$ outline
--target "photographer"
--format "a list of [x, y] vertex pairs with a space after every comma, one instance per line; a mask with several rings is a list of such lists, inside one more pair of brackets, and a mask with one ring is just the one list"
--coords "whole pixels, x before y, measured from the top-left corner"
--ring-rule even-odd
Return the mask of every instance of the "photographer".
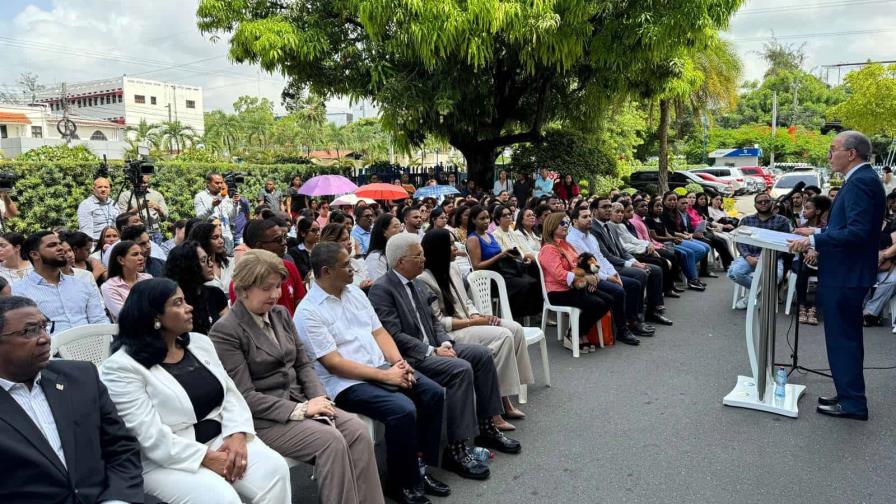
[[9, 190], [0, 189], [0, 215], [2, 215], [2, 220], [0, 220], [0, 231], [6, 231], [5, 222], [4, 220], [18, 215], [18, 210], [16, 205], [9, 195]]
[[146, 221], [146, 206], [149, 210], [148, 214], [149, 220], [145, 222], [147, 231], [153, 242], [159, 244], [164, 240], [161, 231], [161, 222], [165, 220], [168, 215], [168, 209], [163, 196], [150, 187], [150, 176], [143, 175], [140, 182], [134, 191], [126, 190], [121, 193], [117, 202], [120, 212], [137, 212]]
[[108, 179], [101, 177], [94, 180], [92, 195], [81, 202], [78, 207], [77, 214], [79, 225], [79, 230], [87, 234], [94, 240], [98, 239], [103, 228], [113, 225], [120, 212], [119, 208], [110, 200], [111, 187]]
[[236, 218], [240, 197], [238, 193], [234, 192], [233, 198], [221, 194], [227, 186], [224, 177], [218, 173], [210, 173], [206, 176], [207, 184], [206, 189], [196, 194], [194, 198], [194, 206], [196, 217], [203, 219], [217, 218], [221, 221], [222, 235], [225, 241], [227, 250], [233, 250], [233, 238], [232, 223]]

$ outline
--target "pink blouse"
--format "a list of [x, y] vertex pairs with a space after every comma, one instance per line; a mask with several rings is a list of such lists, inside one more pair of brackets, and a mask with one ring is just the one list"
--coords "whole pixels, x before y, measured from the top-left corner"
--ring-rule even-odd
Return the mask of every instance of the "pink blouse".
[[663, 243], [650, 239], [649, 231], [647, 227], [642, 218], [638, 215], [634, 214], [630, 221], [635, 228], [639, 239], [648, 241], [655, 246], [653, 248], [662, 248], [664, 247]]
[[[120, 277], [114, 277], [105, 281], [100, 288], [105, 306], [107, 310], [110, 314], [113, 322], [116, 321], [120, 311], [128, 296], [131, 287]], [[151, 274], [143, 273], [138, 273], [137, 282], [152, 278]]]
[[548, 292], [560, 292], [569, 290], [576, 275], [572, 272], [578, 258], [577, 250], [563, 239], [553, 244], [546, 243], [542, 248], [538, 256], [538, 260], [543, 272], [545, 287]]

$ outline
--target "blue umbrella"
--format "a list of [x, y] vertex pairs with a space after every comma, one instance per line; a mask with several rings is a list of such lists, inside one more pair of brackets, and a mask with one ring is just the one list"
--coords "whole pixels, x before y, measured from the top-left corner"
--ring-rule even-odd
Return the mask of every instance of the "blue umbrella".
[[428, 197], [437, 198], [448, 195], [458, 194], [459, 192], [456, 188], [450, 185], [435, 185], [433, 186], [425, 186], [417, 189], [413, 196], [416, 199], [424, 198]]

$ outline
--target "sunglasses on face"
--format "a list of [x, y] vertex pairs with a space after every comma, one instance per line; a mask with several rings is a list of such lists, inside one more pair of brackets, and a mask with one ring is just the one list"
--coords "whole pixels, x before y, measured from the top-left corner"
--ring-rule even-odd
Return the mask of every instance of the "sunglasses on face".
[[560, 222], [559, 226], [565, 228], [570, 226], [571, 222], [572, 221], [568, 220], [565, 219]]

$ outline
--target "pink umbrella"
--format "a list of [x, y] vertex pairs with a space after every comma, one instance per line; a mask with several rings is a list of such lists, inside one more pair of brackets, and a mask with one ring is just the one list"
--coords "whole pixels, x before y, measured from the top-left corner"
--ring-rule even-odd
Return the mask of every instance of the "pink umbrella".
[[339, 195], [353, 192], [359, 188], [352, 181], [345, 177], [340, 175], [320, 175], [312, 178], [305, 182], [299, 191], [299, 194], [313, 196]]

